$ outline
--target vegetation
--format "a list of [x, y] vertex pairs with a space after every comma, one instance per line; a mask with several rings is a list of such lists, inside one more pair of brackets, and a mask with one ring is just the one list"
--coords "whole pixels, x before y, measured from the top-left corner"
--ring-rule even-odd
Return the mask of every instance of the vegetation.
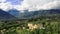
[[[3, 22], [5, 21], [0, 21], [0, 34], [60, 34], [60, 17], [59, 19], [60, 16], [55, 17], [57, 16], [53, 17], [55, 18], [51, 17], [43, 17], [41, 16], [40, 18], [35, 20], [35, 19], [30, 20], [18, 21], [13, 21], [15, 20], [11, 21], [7, 21]], [[29, 27], [29, 25], [30, 25], [30, 26]]]

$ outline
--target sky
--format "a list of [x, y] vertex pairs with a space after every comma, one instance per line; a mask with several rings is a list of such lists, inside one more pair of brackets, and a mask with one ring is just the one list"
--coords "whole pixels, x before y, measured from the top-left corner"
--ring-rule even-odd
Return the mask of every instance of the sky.
[[55, 8], [60, 7], [60, 0], [0, 0], [0, 9], [2, 9], [6, 11], [10, 9], [16, 9], [20, 11], [26, 10], [33, 11], [45, 9], [43, 10], [53, 9], [57, 9]]
[[24, 0], [7, 0], [4, 2], [11, 2], [12, 5], [17, 5], [22, 4], [20, 3]]

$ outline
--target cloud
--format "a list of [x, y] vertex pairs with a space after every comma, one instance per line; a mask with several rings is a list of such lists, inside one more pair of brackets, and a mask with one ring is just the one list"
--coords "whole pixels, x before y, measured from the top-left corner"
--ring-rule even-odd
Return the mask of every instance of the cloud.
[[59, 6], [60, 8], [60, 1], [58, 0], [24, 0], [21, 5], [13, 5], [9, 2], [4, 3], [0, 3], [0, 8], [6, 11], [7, 10], [12, 9], [16, 9], [20, 11], [26, 10], [33, 11], [44, 9], [45, 10], [50, 9], [54, 9], [58, 7]]
[[6, 0], [0, 0], [0, 9], [5, 10], [5, 11], [11, 8], [12, 6], [10, 2], [6, 2]]
[[57, 9], [57, 7], [60, 7], [60, 1], [53, 1], [55, 2], [51, 2], [46, 4], [40, 7], [42, 7], [42, 9]]
[[0, 0], [0, 2], [5, 2], [7, 0]]
[[0, 9], [5, 10], [5, 11], [12, 8], [12, 5], [8, 2], [6, 3], [0, 3]]
[[21, 3], [23, 4], [14, 8], [21, 10], [25, 10], [28, 9], [30, 11], [34, 11], [44, 9], [48, 10], [46, 9], [52, 9], [52, 8], [57, 6], [58, 3], [56, 3], [60, 1], [58, 0], [46, 0], [48, 1], [44, 0], [33, 0], [35, 1], [31, 0], [25, 0]]

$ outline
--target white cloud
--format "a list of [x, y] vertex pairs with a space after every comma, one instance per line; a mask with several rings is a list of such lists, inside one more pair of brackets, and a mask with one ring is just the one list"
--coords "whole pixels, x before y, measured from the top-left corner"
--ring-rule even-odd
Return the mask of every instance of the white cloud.
[[12, 8], [12, 5], [8, 2], [6, 3], [1, 3], [0, 5], [0, 9], [2, 9], [6, 11], [7, 10]]
[[31, 0], [25, 0], [21, 3], [23, 4], [20, 6], [14, 7], [17, 9], [22, 10], [29, 9], [27, 10], [32, 11], [44, 9], [52, 9], [52, 7], [57, 7], [55, 6], [59, 3], [56, 3], [60, 1], [58, 0], [46, 0], [48, 1], [44, 0], [33, 0], [35, 1]]
[[[42, 9], [54, 9], [60, 5], [60, 1], [53, 1], [55, 2], [51, 2], [46, 4], [42, 6]], [[58, 2], [59, 2], [59, 3], [58, 4]]]
[[[53, 9], [59, 5], [60, 7], [60, 1], [58, 0], [24, 0], [21, 5], [13, 5], [9, 2], [5, 3], [0, 3], [0, 8], [4, 10], [14, 9], [12, 8], [19, 10], [23, 10], [21, 11], [28, 9], [29, 11], [33, 11], [37, 10], [46, 9], [47, 10], [48, 9], [52, 9], [53, 7]], [[59, 3], [58, 4], [58, 2], [59, 2]]]
[[0, 0], [0, 2], [5, 2], [7, 0]]

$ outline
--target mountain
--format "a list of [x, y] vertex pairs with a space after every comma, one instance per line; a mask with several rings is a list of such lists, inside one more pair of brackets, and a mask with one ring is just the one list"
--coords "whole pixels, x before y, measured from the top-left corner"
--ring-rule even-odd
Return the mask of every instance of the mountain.
[[28, 10], [24, 10], [24, 13], [21, 13], [21, 12], [17, 10], [12, 9], [7, 12], [14, 16], [18, 18], [19, 19], [28, 19], [40, 16], [41, 14], [42, 16], [45, 15], [43, 16], [48, 15], [59, 14], [60, 14], [60, 9], [56, 9], [44, 10], [33, 11], [29, 12]]
[[[18, 18], [18, 19], [24, 19], [24, 18], [28, 18], [28, 16], [31, 16], [29, 15], [30, 12], [28, 12], [28, 10], [24, 10], [24, 13], [21, 12], [15, 9], [11, 9], [7, 11], [10, 14]], [[26, 15], [27, 15], [27, 16]], [[25, 17], [26, 16], [26, 17]]]
[[44, 15], [51, 15], [56, 14], [60, 14], [60, 9], [52, 9], [48, 10], [44, 10], [34, 11], [29, 12], [28, 10], [23, 13], [23, 16], [20, 17], [27, 19], [37, 17], [41, 15], [43, 16]]
[[9, 11], [3, 11], [1, 8], [0, 11], [0, 20], [7, 20], [20, 19], [29, 19], [33, 18], [37, 17], [35, 18], [42, 16], [40, 15], [44, 16], [42, 15], [46, 16], [47, 15], [60, 14], [60, 9], [56, 9], [44, 10], [33, 11], [29, 12], [28, 10], [24, 10], [24, 13], [21, 13], [20, 11], [13, 9], [7, 10]]
[[11, 9], [7, 11], [8, 13], [16, 17], [18, 17], [19, 13], [19, 11], [15, 9]]
[[17, 18], [10, 14], [5, 11], [4, 12], [1, 8], [0, 11], [0, 20], [6, 21], [4, 20], [10, 20], [17, 19]]

